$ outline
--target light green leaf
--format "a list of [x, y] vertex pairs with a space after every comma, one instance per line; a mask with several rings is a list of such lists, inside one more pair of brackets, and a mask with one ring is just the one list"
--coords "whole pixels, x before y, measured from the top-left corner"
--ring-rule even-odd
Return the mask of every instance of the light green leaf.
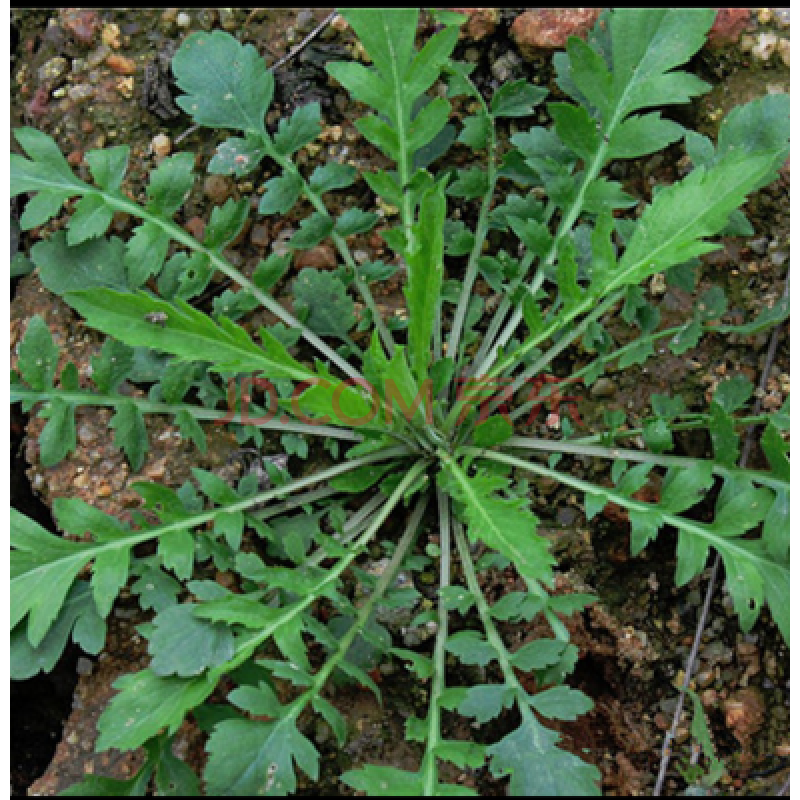
[[710, 169], [696, 168], [687, 178], [660, 191], [641, 217], [610, 283], [603, 287], [604, 294], [626, 285], [637, 284], [654, 274], [718, 248], [704, 239], [719, 233], [726, 225], [730, 214], [743, 203], [747, 195], [770, 181], [773, 174], [774, 155], [746, 156], [739, 152], [733, 151]]
[[477, 167], [472, 167], [460, 170], [457, 174], [457, 178], [447, 188], [447, 194], [454, 197], [464, 198], [468, 200], [483, 197], [489, 189], [488, 174], [483, 168]]
[[148, 669], [121, 677], [112, 686], [119, 691], [98, 720], [99, 735], [96, 746], [98, 753], [112, 748], [123, 751], [136, 749], [160, 733], [166, 727], [171, 735], [177, 731], [189, 711], [204, 702], [214, 689], [217, 681], [215, 677], [203, 676], [193, 678], [161, 677]]
[[[211, 369], [237, 372], [264, 372], [272, 378], [281, 377], [303, 381], [314, 376], [312, 372], [291, 358], [282, 345], [263, 328], [260, 334], [265, 347], [259, 347], [242, 328], [224, 318], [216, 321], [180, 300], [169, 303], [151, 296], [144, 292], [125, 293], [102, 289], [68, 293], [68, 303], [86, 318], [88, 324], [132, 346], [153, 347], [173, 354], [184, 360], [213, 359]], [[167, 315], [163, 326], [148, 321], [148, 315], [159, 313]]]
[[53, 191], [67, 197], [86, 192], [90, 187], [76, 177], [53, 138], [42, 132], [29, 127], [15, 129], [14, 136], [30, 158], [25, 158], [15, 153], [10, 156], [11, 169], [10, 180], [11, 198], [26, 192]]
[[414, 251], [405, 254], [409, 272], [408, 286], [405, 291], [409, 312], [409, 359], [412, 370], [419, 383], [425, 380], [431, 360], [431, 341], [443, 280], [443, 224], [446, 212], [446, 204], [443, 182], [424, 195], [420, 204], [419, 221], [413, 227]]
[[478, 447], [491, 447], [504, 442], [513, 434], [513, 428], [510, 422], [505, 418], [501, 416], [493, 416], [478, 424], [475, 428], [473, 435], [473, 444]]
[[104, 343], [99, 355], [93, 356], [91, 360], [92, 374], [92, 379], [100, 392], [109, 393], [116, 391], [122, 381], [126, 379], [132, 370], [134, 362], [134, 354], [132, 349], [112, 338], [107, 338]]
[[548, 542], [536, 533], [537, 518], [528, 509], [526, 500], [518, 497], [506, 498], [494, 493], [508, 488], [508, 483], [502, 477], [483, 472], [470, 477], [454, 462], [449, 462], [440, 475], [439, 482], [443, 489], [458, 501], [464, 503], [470, 538], [484, 542], [512, 561], [517, 569], [525, 578], [549, 584], [552, 579], [551, 567], [554, 562], [548, 550]]
[[28, 639], [34, 648], [40, 645], [58, 616], [73, 583], [79, 572], [92, 558], [91, 545], [69, 541], [50, 534], [34, 521], [12, 508], [10, 529], [12, 550], [10, 558], [11, 568], [11, 625], [12, 629], [27, 615], [29, 616], [27, 630]]
[[391, 464], [379, 464], [361, 467], [331, 480], [330, 485], [338, 491], [349, 493], [359, 493], [364, 491], [374, 485], [388, 472], [394, 468]]

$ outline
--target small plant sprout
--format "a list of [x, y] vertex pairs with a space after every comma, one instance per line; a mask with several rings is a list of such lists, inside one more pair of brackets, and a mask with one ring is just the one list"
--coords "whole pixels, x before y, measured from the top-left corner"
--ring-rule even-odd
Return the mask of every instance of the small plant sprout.
[[[598, 795], [602, 775], [588, 753], [568, 751], [557, 725], [590, 712], [593, 700], [569, 682], [580, 654], [564, 621], [597, 600], [593, 595], [555, 592], [556, 558], [533, 508], [537, 486], [566, 486], [590, 521], [612, 502], [628, 517], [633, 556], [661, 535], [675, 542], [678, 587], [704, 572], [710, 555], [719, 553], [733, 610], [747, 632], [765, 608], [789, 644], [789, 515], [788, 409], [746, 416], [753, 386], [743, 374], [725, 378], [701, 404], [658, 393], [643, 416], [608, 410], [604, 425], [584, 413], [592, 385], [664, 353], [686, 354], [704, 336], [753, 336], [787, 319], [785, 301], [733, 324], [721, 289], [705, 291], [685, 320], [667, 327], [644, 289], [657, 274], [686, 286], [700, 257], [720, 248], [720, 237], [750, 230], [741, 206], [775, 179], [788, 154], [788, 96], [772, 93], [730, 111], [714, 140], [681, 126], [673, 112], [711, 88], [685, 67], [705, 43], [715, 12], [706, 8], [606, 10], [586, 42], [574, 37], [554, 59], [555, 91], [517, 79], [488, 94], [472, 80], [473, 65], [454, 58], [463, 16], [441, 11], [418, 41], [419, 9], [340, 9], [366, 62], [333, 61], [326, 72], [356, 103], [355, 131], [383, 166], [365, 168], [344, 160], [314, 162], [323, 114], [315, 101], [268, 126], [275, 79], [256, 47], [219, 30], [189, 34], [171, 61], [181, 108], [193, 124], [222, 136], [207, 171], [258, 187], [255, 198], [240, 194], [213, 208], [200, 239], [185, 230], [179, 215], [196, 181], [194, 152], [178, 152], [159, 160], [143, 193], [129, 191], [129, 146], [88, 151], [84, 178], [75, 173], [51, 137], [28, 126], [14, 131], [23, 154], [11, 155], [11, 194], [27, 197], [21, 228], [43, 227], [70, 202], [69, 220], [30, 248], [41, 282], [105, 338], [87, 378], [66, 364], [43, 318], [31, 318], [19, 350], [10, 399], [47, 420], [38, 440], [42, 465], [56, 465], [76, 447], [75, 410], [85, 405], [110, 409], [114, 439], [136, 472], [146, 462], [148, 415], [161, 415], [204, 452], [209, 425], [223, 425], [260, 455], [268, 481], [254, 471], [233, 482], [198, 467], [182, 487], [136, 482], [142, 505], [126, 522], [73, 497], [52, 504], [59, 536], [12, 510], [12, 673], [19, 679], [53, 667], [70, 638], [93, 655], [103, 648], [106, 620], [123, 588], [151, 615], [144, 627], [150, 665], [121, 677], [98, 725], [97, 750], [143, 751], [144, 763], [127, 782], [89, 775], [67, 794], [288, 795], [320, 779], [322, 743], [312, 741], [313, 719], [324, 720], [342, 754], [351, 735], [338, 693], [347, 683], [381, 695], [379, 665], [394, 662], [421, 690], [405, 731], [419, 758], [413, 769], [347, 761], [340, 784], [372, 796], [478, 795], [481, 784], [455, 782], [465, 772], [503, 783], [514, 796]], [[249, 218], [300, 217], [292, 236], [250, 270], [227, 257]], [[640, 194], [608, 167], [671, 148], [688, 156], [682, 178]], [[174, 756], [173, 739], [187, 718], [208, 735], [202, 776]], [[761, 470], [738, 466], [742, 433], [755, 425], [764, 457]], [[297, 268], [297, 255], [322, 245], [337, 257], [336, 269]], [[708, 458], [683, 453], [676, 432], [707, 431]], [[379, 303], [390, 281], [403, 286], [401, 314]], [[495, 598], [482, 588], [500, 569], [515, 586]], [[356, 258], [355, 243], [378, 235], [383, 255]], [[508, 632], [520, 622], [543, 634], [521, 646]], [[136, 222], [127, 238], [108, 231], [119, 211]], [[157, 358], [161, 373], [141, 378], [142, 357]], [[342, 207], [350, 188], [367, 206]], [[213, 579], [217, 569], [234, 577], [223, 586]], [[657, 478], [657, 498], [640, 491]], [[609, 470], [580, 470], [590, 459]], [[405, 614], [401, 635], [391, 619]]]

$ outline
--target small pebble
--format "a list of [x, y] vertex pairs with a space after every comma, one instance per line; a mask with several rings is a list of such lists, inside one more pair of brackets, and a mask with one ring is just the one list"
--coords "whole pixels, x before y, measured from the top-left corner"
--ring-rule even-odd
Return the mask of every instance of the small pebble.
[[69, 64], [66, 58], [60, 57], [55, 57], [45, 62], [39, 69], [37, 73], [40, 83], [53, 83], [65, 74], [69, 68]]
[[230, 8], [220, 8], [218, 11], [220, 26], [227, 31], [232, 31], [237, 28], [237, 24], [234, 12], [234, 10]]
[[161, 160], [170, 154], [172, 147], [172, 143], [170, 137], [165, 134], [159, 132], [151, 141], [151, 150], [156, 159]]
[[118, 54], [112, 54], [106, 59], [106, 63], [111, 70], [117, 74], [124, 75], [132, 75], [136, 72], [137, 66], [135, 61], [131, 58]]
[[269, 228], [266, 224], [260, 223], [253, 226], [250, 236], [251, 243], [257, 247], [265, 248], [269, 245], [270, 239], [269, 232]]
[[209, 175], [204, 182], [204, 193], [215, 205], [222, 205], [230, 197], [233, 190], [233, 182], [229, 177], [221, 175]]
[[91, 674], [93, 670], [93, 665], [92, 661], [84, 657], [80, 657], [77, 662], [76, 669], [77, 674], [83, 676], [87, 676]]
[[751, 51], [753, 55], [765, 61], [769, 59], [775, 51], [778, 44], [778, 37], [773, 33], [762, 33], [757, 36], [755, 45]]
[[601, 377], [596, 380], [589, 393], [594, 397], [608, 397], [614, 394], [616, 390], [616, 388], [613, 381], [605, 377]]
[[301, 9], [297, 15], [295, 24], [297, 29], [302, 32], [307, 33], [311, 30], [314, 24], [314, 18], [312, 12], [307, 9]]
[[121, 45], [120, 34], [120, 30], [118, 25], [114, 23], [109, 23], [104, 26], [101, 35], [102, 43], [106, 46], [117, 50]]
[[204, 220], [198, 216], [194, 216], [187, 221], [184, 226], [187, 231], [188, 232], [197, 239], [202, 241], [204, 236], [205, 224]]
[[295, 258], [295, 268], [300, 269], [306, 267], [320, 269], [335, 269], [337, 265], [337, 260], [336, 253], [333, 247], [325, 244], [321, 244], [309, 250], [298, 253]]
[[185, 12], [180, 12], [177, 16], [175, 20], [177, 26], [181, 28], [186, 28], [190, 27], [191, 23], [191, 19], [190, 15]]

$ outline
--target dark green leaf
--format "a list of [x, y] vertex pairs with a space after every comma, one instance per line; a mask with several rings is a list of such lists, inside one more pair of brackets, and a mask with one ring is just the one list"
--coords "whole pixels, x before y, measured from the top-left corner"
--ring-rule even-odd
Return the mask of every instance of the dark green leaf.
[[299, 273], [293, 284], [293, 291], [296, 302], [302, 304], [311, 311], [305, 323], [315, 332], [321, 335], [330, 335], [345, 338], [355, 323], [354, 304], [341, 280], [330, 272], [306, 267]]
[[319, 212], [314, 212], [313, 214], [302, 221], [298, 230], [294, 237], [290, 240], [289, 245], [292, 249], [309, 249], [315, 246], [328, 237], [332, 232], [334, 227], [334, 223], [333, 219], [326, 215]]
[[359, 209], [348, 209], [337, 219], [335, 227], [335, 232], [341, 236], [346, 237], [357, 234], [366, 233], [373, 229], [380, 219], [377, 214], [364, 212]]
[[148, 650], [152, 657], [150, 668], [155, 675], [162, 677], [172, 676], [191, 677], [199, 675], [206, 670], [222, 665], [234, 656], [234, 637], [229, 627], [201, 619], [193, 613], [195, 607], [191, 604], [170, 606], [155, 616], [153, 623], [154, 631], [149, 643]]
[[208, 168], [209, 173], [214, 174], [232, 175], [238, 177], [242, 177], [256, 169], [266, 154], [261, 137], [251, 134], [244, 138], [236, 137], [231, 137], [217, 146], [215, 153], [210, 162]]
[[271, 722], [264, 722], [246, 719], [225, 720], [216, 726], [207, 744], [208, 760], [205, 774], [207, 790], [210, 795], [236, 795], [243, 796], [274, 795], [282, 796], [294, 794], [297, 786], [294, 767], [295, 762], [313, 781], [318, 779], [319, 754], [312, 743], [297, 730], [293, 715]]
[[518, 80], [503, 84], [492, 96], [490, 107], [491, 114], [496, 117], [518, 117], [527, 116], [533, 113], [533, 106], [537, 105], [549, 94], [546, 89], [532, 85], [523, 80]]
[[253, 45], [240, 43], [230, 34], [218, 30], [211, 33], [197, 32], [187, 37], [172, 60], [172, 68], [178, 87], [187, 94], [176, 98], [177, 104], [192, 117], [197, 124], [212, 128], [228, 128], [250, 133], [263, 132], [265, 114], [272, 100], [274, 80], [263, 59]]
[[320, 105], [316, 101], [296, 108], [289, 120], [281, 119], [277, 131], [274, 135], [273, 139], [277, 152], [284, 156], [289, 156], [316, 138], [321, 131], [320, 116]]
[[309, 181], [312, 190], [320, 194], [326, 192], [350, 187], [355, 182], [358, 175], [356, 168], [348, 164], [342, 164], [332, 161], [325, 165], [317, 167], [311, 175]]
[[76, 437], [74, 413], [74, 406], [66, 402], [58, 396], [54, 396], [49, 405], [40, 412], [40, 416], [49, 420], [39, 437], [40, 460], [42, 465], [46, 467], [53, 466], [58, 463], [76, 447]]
[[139, 471], [144, 461], [144, 456], [148, 449], [148, 436], [142, 415], [138, 408], [133, 402], [127, 401], [118, 404], [116, 412], [112, 419], [110, 424], [115, 430], [114, 445], [124, 451], [131, 465], [132, 471]]
[[223, 206], [217, 206], [212, 209], [211, 217], [204, 233], [204, 245], [211, 250], [221, 250], [233, 241], [240, 233], [247, 219], [249, 211], [249, 202], [246, 198], [236, 201], [231, 197]]
[[285, 214], [294, 206], [302, 194], [303, 186], [302, 179], [298, 174], [291, 172], [286, 172], [272, 179], [265, 184], [265, 191], [259, 205], [259, 214]]
[[124, 289], [128, 287], [128, 278], [123, 264], [125, 245], [119, 238], [91, 240], [75, 247], [68, 247], [65, 232], [58, 232], [45, 241], [37, 242], [31, 250], [32, 259], [39, 269], [39, 275], [45, 287], [55, 294], [62, 295], [72, 290], [89, 289], [96, 287], [106, 287]]
[[113, 211], [106, 203], [101, 195], [88, 195], [81, 198], [76, 205], [74, 212], [69, 222], [66, 238], [69, 246], [76, 246], [88, 240], [99, 237], [106, 233], [113, 216]]

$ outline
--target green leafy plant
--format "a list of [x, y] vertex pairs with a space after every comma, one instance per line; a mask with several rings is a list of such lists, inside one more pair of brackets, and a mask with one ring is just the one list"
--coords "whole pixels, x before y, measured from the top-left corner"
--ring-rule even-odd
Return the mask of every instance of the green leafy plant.
[[[666, 270], [685, 283], [694, 259], [719, 247], [712, 237], [749, 228], [740, 208], [749, 194], [773, 181], [787, 154], [788, 98], [773, 94], [734, 110], [722, 123], [717, 144], [650, 109], [689, 102], [709, 87], [681, 68], [704, 43], [714, 12], [700, 9], [621, 9], [604, 15], [587, 43], [574, 37], [554, 61], [562, 99], [545, 105], [552, 124], [500, 136], [510, 118], [523, 128], [548, 91], [520, 80], [504, 85], [488, 99], [472, 83], [470, 65], [453, 60], [461, 16], [441, 14], [441, 29], [416, 50], [418, 10], [344, 9], [372, 65], [331, 63], [327, 71], [365, 108], [357, 129], [393, 166], [368, 172], [333, 161], [304, 174], [294, 156], [321, 133], [320, 107], [312, 102], [267, 129], [274, 80], [255, 48], [219, 31], [190, 34], [172, 60], [181, 107], [198, 126], [235, 132], [218, 146], [208, 170], [241, 178], [271, 170], [257, 201], [260, 215], [286, 214], [302, 202], [309, 210], [283, 255], [271, 255], [246, 276], [222, 254], [242, 231], [252, 205], [247, 197], [214, 208], [201, 241], [174, 221], [195, 181], [193, 154], [177, 152], [157, 165], [141, 200], [123, 191], [130, 153], [126, 145], [87, 153], [91, 183], [77, 177], [49, 136], [27, 127], [15, 131], [26, 156], [12, 155], [12, 194], [29, 194], [21, 228], [41, 227], [77, 197], [67, 227], [31, 248], [41, 282], [108, 338], [92, 362], [91, 386], [70, 362], [58, 372], [59, 350], [42, 318], [32, 318], [19, 351], [11, 398], [48, 420], [39, 440], [43, 465], [56, 464], [76, 446], [74, 409], [86, 405], [112, 408], [114, 439], [136, 471], [146, 458], [145, 414], [169, 415], [200, 451], [206, 447], [203, 423], [225, 424], [259, 448], [281, 436], [285, 448], [314, 464], [298, 478], [266, 461], [267, 485], [251, 473], [234, 486], [201, 469], [178, 492], [157, 483], [136, 483], [144, 507], [126, 524], [76, 499], [57, 499], [52, 510], [65, 539], [12, 511], [12, 664], [16, 678], [52, 668], [70, 637], [92, 654], [103, 647], [105, 618], [126, 585], [155, 616], [146, 628], [151, 665], [122, 679], [99, 724], [98, 750], [146, 748], [146, 763], [128, 783], [89, 775], [74, 793], [143, 795], [152, 779], [159, 794], [198, 794], [198, 778], [172, 755], [172, 737], [188, 714], [210, 732], [203, 783], [208, 794], [288, 795], [297, 789], [297, 769], [317, 780], [321, 755], [303, 731], [309, 712], [322, 716], [341, 745], [349, 734], [331, 687], [348, 680], [381, 693], [369, 670], [384, 659], [403, 663], [427, 689], [427, 707], [407, 722], [407, 739], [420, 744], [418, 771], [368, 764], [342, 774], [344, 784], [372, 795], [470, 795], [476, 790], [451, 782], [443, 765], [487, 769], [516, 795], [590, 795], [599, 793], [599, 770], [565, 749], [549, 721], [574, 719], [592, 708], [591, 699], [565, 683], [579, 656], [562, 619], [596, 600], [591, 595], [553, 595], [555, 560], [531, 507], [529, 481], [554, 480], [582, 494], [589, 520], [612, 501], [628, 512], [634, 554], [663, 532], [676, 537], [678, 586], [703, 572], [711, 549], [721, 555], [733, 604], [744, 629], [752, 628], [765, 602], [788, 642], [788, 411], [755, 417], [740, 415], [754, 387], [741, 375], [720, 384], [708, 409], [688, 410], [680, 398], [655, 395], [642, 427], [626, 428], [624, 415], [608, 415], [606, 430], [580, 436], [550, 385], [537, 380], [570, 345], [582, 343], [588, 361], [567, 378], [590, 386], [611, 364], [621, 369], [646, 362], [658, 342], [682, 354], [708, 333], [759, 333], [787, 317], [782, 303], [741, 325], [724, 324], [725, 297], [715, 288], [699, 299], [691, 321], [666, 329], [640, 286]], [[682, 140], [693, 166], [684, 178], [640, 201], [604, 172], [612, 161], [646, 156]], [[295, 253], [331, 241], [341, 261], [335, 272], [301, 271], [292, 282], [293, 314], [277, 300]], [[481, 726], [505, 714], [512, 731], [489, 743], [447, 739], [442, 721], [455, 712]], [[406, 319], [384, 317], [371, 292], [401, 266], [405, 271]], [[398, 220], [354, 207], [333, 215], [328, 198], [360, 180]], [[356, 263], [351, 239], [379, 225], [394, 263]], [[395, 643], [384, 621], [391, 610], [409, 612], [410, 628], [436, 631], [432, 641], [416, 649]], [[481, 572], [513, 566], [525, 587], [490, 603], [481, 589]], [[770, 471], [738, 468], [741, 431], [757, 423]], [[672, 455], [675, 431], [709, 430], [713, 459]], [[553, 634], [515, 649], [505, 635], [507, 624], [545, 618]], [[421, 608], [419, 591], [397, 577], [438, 568], [436, 604]], [[593, 457], [612, 465], [607, 486], [573, 474], [571, 457]], [[522, 435], [540, 403], [551, 403], [550, 434], [541, 438]], [[209, 313], [193, 306], [218, 272], [236, 287], [218, 294]], [[139, 221], [127, 242], [106, 233], [116, 211]], [[633, 330], [633, 340], [620, 345], [603, 325], [616, 314]], [[474, 165], [455, 169], [443, 158], [452, 146], [474, 152]], [[244, 322], [261, 306], [278, 320], [252, 334]], [[661, 478], [660, 499], [647, 503], [636, 495], [654, 473]], [[233, 590], [207, 579], [209, 565], [237, 574]], [[484, 676], [465, 685], [449, 668], [456, 661]], [[453, 100], [470, 106], [454, 145]], [[493, 308], [474, 290], [480, 276], [498, 296]], [[151, 384], [147, 395], [121, 391], [124, 381]]]

